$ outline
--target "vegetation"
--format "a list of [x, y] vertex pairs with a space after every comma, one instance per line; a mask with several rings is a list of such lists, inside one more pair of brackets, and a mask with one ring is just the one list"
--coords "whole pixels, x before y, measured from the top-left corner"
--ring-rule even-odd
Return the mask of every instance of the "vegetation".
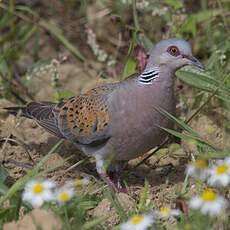
[[[177, 71], [176, 91], [178, 100], [178, 117], [174, 117], [164, 111], [159, 111], [175, 122], [175, 129], [165, 129], [171, 136], [157, 149], [153, 149], [142, 158], [131, 161], [126, 174], [126, 183], [130, 186], [128, 195], [115, 194], [97, 178], [95, 172], [90, 171], [90, 165], [94, 161], [73, 152], [65, 154], [63, 149], [67, 146], [61, 141], [45, 143], [42, 136], [45, 131], [29, 123], [23, 124], [23, 118], [14, 118], [1, 111], [0, 134], [1, 151], [0, 156], [0, 229], [8, 229], [6, 223], [17, 224], [12, 221], [27, 221], [28, 227], [32, 224], [42, 229], [48, 220], [40, 218], [42, 212], [49, 209], [49, 217], [56, 229], [120, 229], [121, 224], [133, 217], [130, 222], [137, 225], [149, 214], [155, 219], [153, 225], [158, 229], [228, 229], [230, 225], [229, 211], [230, 187], [230, 124], [229, 120], [230, 96], [230, 2], [226, 0], [207, 0], [195, 1], [167, 0], [163, 1], [137, 0], [98, 1], [76, 0], [65, 1], [61, 0], [43, 1], [14, 0], [0, 1], [0, 107], [25, 103], [31, 100], [60, 100], [82, 91], [87, 82], [121, 80], [142, 69], [149, 50], [154, 43], [164, 38], [181, 37], [192, 42], [195, 56], [199, 58], [205, 66], [205, 72], [189, 67]], [[53, 200], [43, 203], [40, 214], [34, 213], [32, 220], [24, 220], [34, 211], [29, 199], [22, 199], [25, 186], [32, 181], [41, 184], [48, 178], [56, 182], [56, 187], [64, 186], [67, 192], [74, 188], [74, 195], [64, 196], [61, 202], [57, 202], [57, 192], [52, 191]], [[73, 185], [65, 187], [70, 178], [80, 177], [86, 178], [90, 177], [89, 183], [83, 185], [78, 181], [77, 189]], [[219, 213], [204, 211], [205, 202], [217, 201], [220, 196], [223, 202], [214, 207]], [[225, 175], [229, 181], [213, 178], [217, 171]], [[48, 163], [58, 151], [62, 157], [53, 164]], [[136, 170], [142, 175], [146, 172], [144, 181], [133, 175]], [[35, 147], [42, 144], [51, 148], [43, 152]], [[192, 203], [193, 198], [201, 199], [200, 206]], [[159, 183], [154, 182], [153, 173], [160, 176]], [[169, 173], [164, 163], [173, 167]], [[186, 172], [185, 165], [192, 160]], [[26, 142], [26, 137], [30, 140], [35, 136], [34, 140]], [[78, 74], [70, 75], [75, 69]], [[208, 210], [212, 210], [212, 206], [208, 206]], [[154, 197], [157, 192], [159, 199]]]

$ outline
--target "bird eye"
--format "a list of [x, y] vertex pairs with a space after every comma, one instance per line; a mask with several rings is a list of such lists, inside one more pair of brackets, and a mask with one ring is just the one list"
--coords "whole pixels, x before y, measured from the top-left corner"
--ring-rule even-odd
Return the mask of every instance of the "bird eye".
[[178, 56], [180, 54], [179, 49], [175, 46], [170, 46], [167, 51], [173, 56]]

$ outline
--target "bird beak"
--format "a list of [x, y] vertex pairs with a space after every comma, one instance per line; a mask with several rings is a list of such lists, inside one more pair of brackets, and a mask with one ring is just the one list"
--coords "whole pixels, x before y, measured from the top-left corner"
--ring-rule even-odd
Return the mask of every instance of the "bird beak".
[[183, 58], [185, 58], [189, 60], [188, 64], [190, 65], [194, 65], [199, 68], [204, 70], [204, 67], [202, 63], [196, 58], [192, 56], [188, 55], [183, 55]]

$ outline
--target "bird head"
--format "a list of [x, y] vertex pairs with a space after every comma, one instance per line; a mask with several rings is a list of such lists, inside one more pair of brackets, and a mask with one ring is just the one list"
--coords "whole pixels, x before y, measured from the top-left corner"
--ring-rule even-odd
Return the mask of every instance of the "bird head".
[[193, 65], [198, 67], [199, 68], [203, 69], [203, 66], [198, 59], [195, 58], [192, 54], [192, 52], [191, 47], [189, 43], [182, 39], [173, 38], [171, 39], [163, 40], [156, 44], [156, 46], [152, 49], [147, 67], [151, 67], [156, 66], [161, 68], [162, 67], [166, 67], [170, 69], [171, 71], [175, 71], [184, 66], [189, 65]]

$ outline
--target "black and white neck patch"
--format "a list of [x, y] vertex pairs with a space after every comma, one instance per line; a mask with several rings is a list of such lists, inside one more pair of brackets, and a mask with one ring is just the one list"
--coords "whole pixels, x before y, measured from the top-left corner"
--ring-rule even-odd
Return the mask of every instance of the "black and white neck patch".
[[146, 84], [146, 85], [150, 84], [159, 77], [159, 68], [156, 67], [152, 69], [144, 70], [144, 72], [138, 77], [138, 81], [142, 84]]

